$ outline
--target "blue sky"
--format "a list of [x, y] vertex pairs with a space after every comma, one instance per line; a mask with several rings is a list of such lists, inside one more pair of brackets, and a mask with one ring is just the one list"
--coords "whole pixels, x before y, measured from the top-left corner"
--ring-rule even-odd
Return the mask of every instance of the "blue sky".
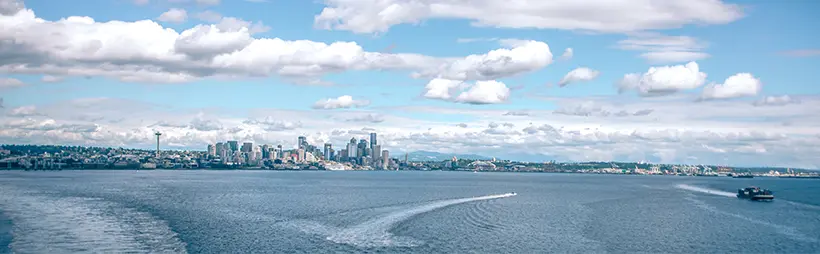
[[[263, 143], [290, 142], [291, 136], [309, 135], [315, 143], [349, 139], [351, 131], [373, 127], [398, 151], [427, 150], [515, 158], [517, 154], [563, 160], [625, 159], [664, 162], [740, 163], [756, 157], [755, 164], [782, 165], [784, 156], [795, 154], [793, 141], [820, 139], [816, 109], [820, 60], [814, 11], [820, 4], [812, 1], [632, 1], [609, 7], [600, 1], [521, 1], [521, 6], [466, 1], [457, 6], [413, 4], [403, 0], [313, 1], [116, 0], [58, 1], [32, 0], [0, 0], [3, 4], [1, 38], [15, 40], [22, 47], [0, 44], [0, 52], [12, 60], [0, 62], [0, 95], [3, 99], [5, 131], [0, 134], [0, 143], [62, 143], [143, 147], [151, 142], [150, 133], [159, 127], [168, 133], [170, 147], [202, 149], [205, 144], [234, 138]], [[243, 119], [268, 117], [271, 121], [301, 123], [299, 127], [273, 132], [244, 123]], [[807, 146], [794, 166], [819, 167], [816, 147]], [[626, 140], [638, 133], [653, 133], [676, 130], [674, 142], [655, 139]], [[548, 143], [528, 144], [539, 139], [584, 143], [588, 152]], [[783, 136], [784, 140], [736, 140], [743, 133]], [[524, 127], [545, 125], [566, 127], [557, 133], [528, 132]], [[93, 133], [62, 131], [57, 128], [80, 124], [97, 126]], [[223, 128], [204, 130], [190, 124], [195, 119], [208, 119]], [[127, 118], [119, 122], [86, 121], [83, 113], [112, 119]], [[72, 16], [89, 16], [95, 23], [59, 21]], [[470, 137], [497, 145], [483, 146], [458, 141]], [[686, 133], [716, 133], [717, 140], [702, 139]], [[623, 152], [612, 152], [611, 141], [623, 139]], [[510, 130], [499, 131], [490, 123], [510, 123]], [[71, 111], [67, 109], [91, 101], [98, 104]], [[264, 38], [280, 38], [284, 44], [263, 43]], [[560, 87], [558, 82], [571, 76], [574, 81]], [[517, 117], [506, 114], [511, 111], [528, 113]], [[185, 37], [200, 32], [210, 37]], [[436, 141], [415, 140], [420, 135]], [[174, 126], [155, 123], [177, 121]], [[631, 115], [641, 110], [654, 113]], [[33, 22], [33, 16], [48, 22]]]

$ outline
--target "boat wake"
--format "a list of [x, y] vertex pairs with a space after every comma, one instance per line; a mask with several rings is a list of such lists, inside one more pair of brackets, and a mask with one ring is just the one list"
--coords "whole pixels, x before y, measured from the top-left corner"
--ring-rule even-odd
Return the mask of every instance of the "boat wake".
[[736, 194], [734, 193], [723, 191], [712, 189], [701, 187], [684, 184], [678, 184], [676, 187], [680, 189], [709, 194], [720, 196], [731, 197], [736, 197]]
[[11, 242], [9, 246], [13, 253], [147, 253], [186, 253], [185, 243], [179, 240], [176, 233], [172, 231], [165, 221], [159, 219], [148, 213], [129, 208], [101, 199], [77, 197], [61, 197], [7, 188], [0, 188], [0, 208], [11, 220], [13, 225]]
[[774, 229], [777, 233], [788, 237], [795, 240], [814, 243], [818, 242], [818, 239], [803, 234], [796, 229], [792, 227], [787, 226], [764, 221], [748, 217], [738, 214], [728, 212], [717, 209], [717, 208], [707, 204], [703, 201], [687, 197], [685, 199], [693, 203], [698, 207], [705, 210], [713, 213], [735, 218], [763, 226], [769, 227]]
[[325, 225], [315, 221], [305, 220], [298, 220], [285, 222], [286, 226], [295, 228], [305, 233], [321, 235], [326, 237], [326, 240], [341, 244], [346, 244], [361, 247], [411, 247], [421, 245], [420, 241], [407, 237], [395, 236], [389, 232], [392, 229], [398, 224], [418, 215], [454, 205], [471, 202], [503, 198], [515, 196], [515, 193], [508, 193], [504, 194], [492, 195], [474, 197], [443, 200], [435, 201], [406, 209], [393, 211], [371, 219], [359, 224], [342, 228]]

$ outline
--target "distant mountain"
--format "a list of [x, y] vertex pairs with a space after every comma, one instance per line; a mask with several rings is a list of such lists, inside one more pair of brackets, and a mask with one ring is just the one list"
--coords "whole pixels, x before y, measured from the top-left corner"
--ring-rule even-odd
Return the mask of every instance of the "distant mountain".
[[[493, 158], [479, 155], [471, 154], [460, 154], [442, 153], [427, 151], [416, 151], [408, 153], [408, 161], [440, 161], [452, 159], [453, 156], [460, 159], [483, 160], [489, 160]], [[397, 156], [400, 160], [404, 160], [404, 155], [399, 155]]]

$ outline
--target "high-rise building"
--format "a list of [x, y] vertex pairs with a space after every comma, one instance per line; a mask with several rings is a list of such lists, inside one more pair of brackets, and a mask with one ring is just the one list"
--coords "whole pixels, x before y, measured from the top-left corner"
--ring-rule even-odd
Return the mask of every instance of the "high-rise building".
[[358, 153], [358, 157], [363, 157], [368, 156], [368, 144], [367, 140], [363, 139], [362, 138], [359, 142], [358, 147], [357, 147], [359, 151]]
[[227, 143], [231, 151], [239, 151], [239, 148], [238, 141], [228, 141]]
[[222, 157], [220, 158], [225, 158], [222, 156], [224, 148], [224, 144], [221, 142], [217, 142], [215, 146], [215, 153], [216, 155]]
[[298, 162], [302, 162], [305, 161], [305, 150], [301, 148], [300, 147], [297, 151], [297, 160]]
[[307, 149], [307, 144], [306, 137], [304, 136], [299, 136], [298, 139], [297, 148]]
[[374, 133], [370, 133], [370, 143], [371, 147], [373, 147], [377, 145], [378, 144], [377, 141], [377, 135], [374, 131]]
[[242, 144], [241, 152], [248, 153], [252, 152], [253, 150], [253, 143], [251, 142], [246, 142]]
[[335, 160], [336, 154], [335, 156], [335, 152], [333, 148], [330, 148], [328, 153], [329, 155], [330, 156], [325, 159], [330, 161], [332, 160]]
[[371, 147], [372, 151], [372, 158], [374, 163], [378, 162], [380, 157], [381, 157], [381, 145], [375, 145]]
[[382, 167], [385, 169], [387, 169], [389, 165], [389, 151], [387, 150], [383, 150], [381, 154], [382, 163]]
[[[357, 156], [357, 147], [355, 143], [356, 142], [350, 142], [352, 143], [348, 143], [347, 150], [348, 158], [356, 158]], [[351, 140], [354, 141], [356, 140], [354, 139]]]
[[325, 160], [329, 160], [331, 159], [331, 155], [332, 145], [331, 143], [325, 143], [323, 153]]
[[210, 156], [215, 156], [216, 152], [215, 146], [212, 144], [208, 144], [207, 147], [207, 155]]
[[263, 145], [259, 147], [260, 149], [258, 150], [262, 151], [262, 159], [268, 159], [269, 156], [270, 158], [270, 145]]

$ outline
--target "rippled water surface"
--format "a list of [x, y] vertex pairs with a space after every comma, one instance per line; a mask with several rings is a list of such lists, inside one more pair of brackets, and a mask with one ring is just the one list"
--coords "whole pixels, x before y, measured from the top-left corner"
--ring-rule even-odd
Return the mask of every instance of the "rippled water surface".
[[[0, 171], [0, 253], [316, 253], [339, 252], [416, 253], [820, 253], [820, 180], [763, 178], [745, 179], [661, 176], [432, 172], [285, 172], [263, 171], [76, 171], [42, 172]], [[777, 198], [774, 202], [753, 202], [734, 198], [735, 189], [755, 185], [773, 189]]]

